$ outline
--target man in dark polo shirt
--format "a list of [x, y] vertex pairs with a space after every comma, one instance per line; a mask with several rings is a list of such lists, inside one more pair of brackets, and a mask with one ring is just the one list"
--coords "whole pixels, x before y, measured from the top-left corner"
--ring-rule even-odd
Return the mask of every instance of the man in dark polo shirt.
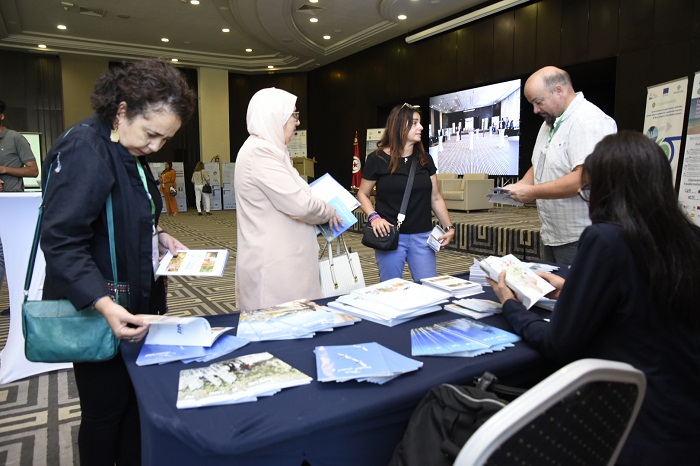
[[[6, 104], [0, 100], [0, 192], [19, 192], [24, 191], [23, 177], [34, 177], [38, 176], [38, 165], [27, 140], [19, 133], [9, 129], [4, 126]], [[5, 270], [3, 250], [1, 240], [0, 243], [0, 289], [1, 291], [5, 274]]]

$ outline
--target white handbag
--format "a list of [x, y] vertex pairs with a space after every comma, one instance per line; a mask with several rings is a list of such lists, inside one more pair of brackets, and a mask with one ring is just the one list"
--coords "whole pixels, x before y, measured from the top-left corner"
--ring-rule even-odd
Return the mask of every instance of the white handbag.
[[[322, 286], [323, 297], [329, 297], [342, 295], [350, 293], [352, 290], [365, 287], [365, 281], [358, 253], [354, 252], [350, 253], [342, 234], [336, 240], [336, 255], [334, 256], [332, 250], [332, 242], [327, 242], [320, 254], [319, 267], [320, 278]], [[345, 250], [341, 255], [341, 241]], [[324, 253], [327, 249], [328, 253], [327, 258], [323, 258]]]

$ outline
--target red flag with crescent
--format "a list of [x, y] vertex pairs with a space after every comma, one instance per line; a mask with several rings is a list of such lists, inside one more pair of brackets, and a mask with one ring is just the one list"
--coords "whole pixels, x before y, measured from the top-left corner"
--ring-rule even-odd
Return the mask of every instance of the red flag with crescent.
[[352, 170], [352, 180], [351, 189], [358, 189], [360, 185], [362, 178], [362, 165], [360, 157], [359, 147], [358, 142], [358, 134], [356, 131], [354, 139], [354, 152]]

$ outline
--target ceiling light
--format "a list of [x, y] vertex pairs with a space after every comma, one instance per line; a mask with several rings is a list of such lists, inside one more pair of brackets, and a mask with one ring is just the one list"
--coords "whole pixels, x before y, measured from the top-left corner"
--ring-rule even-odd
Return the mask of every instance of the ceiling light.
[[169, 42], [169, 39], [164, 37], [165, 38], [161, 38], [161, 41], [164, 42]]
[[329, 35], [325, 35], [324, 34], [323, 39], [327, 40], [331, 39], [331, 36]]
[[502, 0], [486, 7], [477, 10], [462, 16], [409, 36], [405, 39], [407, 43], [412, 43], [455, 28], [502, 11], [514, 6], [527, 2], [529, 0]]
[[68, 28], [64, 25], [59, 24], [58, 26], [57, 24], [57, 28], [61, 30], [65, 30]]
[[318, 22], [318, 18], [310, 18], [310, 22], [314, 23]]
[[253, 51], [251, 48], [246, 48], [245, 51], [249, 53]]
[[407, 16], [402, 14], [397, 16], [399, 20], [403, 20], [407, 19]]
[[199, 5], [200, 3], [200, 1], [198, 0], [190, 0], [190, 3], [193, 5]]
[[179, 59], [175, 58], [172, 58], [171, 61], [174, 62], [179, 62]]
[[310, 3], [318, 3], [318, 0], [309, 0]]
[[47, 48], [47, 46], [43, 44], [39, 44], [38, 47], [39, 48], [43, 49]]
[[230, 29], [228, 28], [224, 28], [223, 27], [222, 32], [227, 33], [231, 32], [230, 31]]
[[268, 65], [267, 68], [270, 69], [274, 69], [274, 66], [272, 65]]

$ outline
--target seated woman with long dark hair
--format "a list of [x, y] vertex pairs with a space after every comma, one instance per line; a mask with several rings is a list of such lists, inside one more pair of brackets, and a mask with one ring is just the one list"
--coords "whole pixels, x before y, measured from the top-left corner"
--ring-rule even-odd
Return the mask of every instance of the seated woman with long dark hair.
[[559, 298], [549, 321], [520, 304], [505, 283], [505, 273], [501, 274], [498, 283], [490, 281], [503, 304], [503, 313], [516, 332], [546, 357], [563, 363], [582, 358], [591, 357], [626, 362], [643, 371], [647, 378], [647, 390], [641, 410], [618, 461], [622, 465], [678, 465], [697, 464], [697, 450], [700, 443], [700, 404], [697, 397], [700, 392], [700, 228], [693, 224], [679, 206], [667, 158], [658, 145], [639, 133], [621, 132], [604, 137], [584, 163], [580, 195], [588, 202], [592, 224], [582, 233], [577, 254], [566, 280], [550, 274], [540, 274], [557, 288], [551, 297]]

